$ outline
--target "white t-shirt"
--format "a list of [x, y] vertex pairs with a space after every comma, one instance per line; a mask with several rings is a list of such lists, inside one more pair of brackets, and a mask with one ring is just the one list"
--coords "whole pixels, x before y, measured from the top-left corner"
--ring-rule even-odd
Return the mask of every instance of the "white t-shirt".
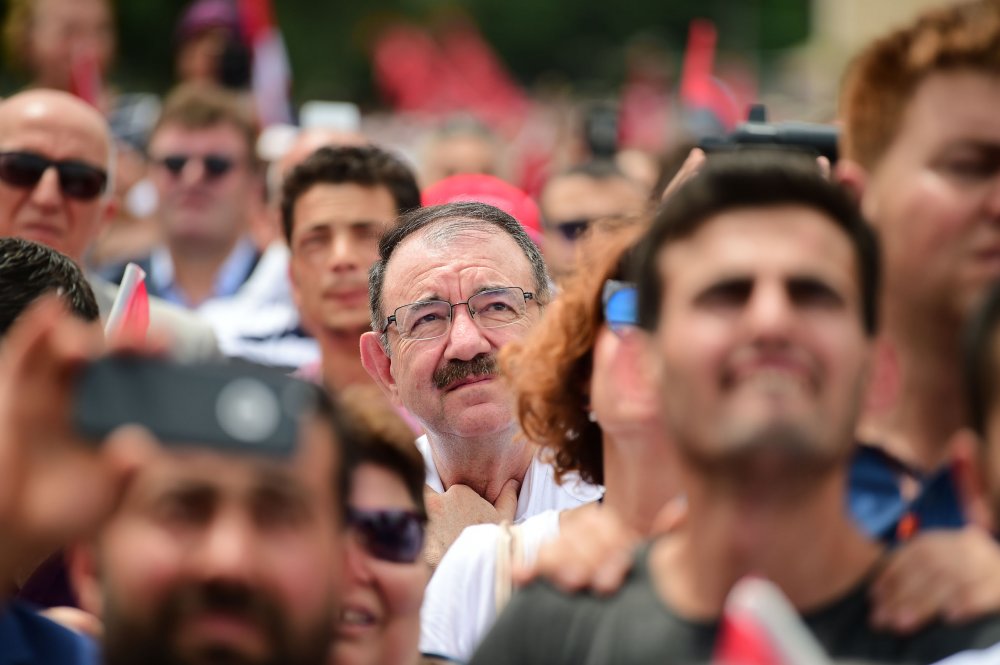
[[[528, 518], [548, 510], [559, 510], [571, 508], [597, 500], [602, 494], [601, 488], [584, 482], [576, 476], [568, 475], [561, 486], [556, 482], [553, 467], [536, 457], [532, 461], [521, 486], [514, 522], [518, 523]], [[435, 491], [440, 493], [445, 491], [434, 462], [427, 436], [423, 435], [414, 442], [425, 459], [426, 477], [426, 484]]]
[[940, 661], [936, 665], [996, 665], [1000, 664], [1000, 644], [999, 644], [984, 650], [970, 651], [962, 652]]
[[[421, 613], [420, 652], [426, 656], [468, 662], [496, 620], [495, 593], [496, 557], [500, 526], [492, 524], [468, 526], [445, 554], [426, 588]], [[518, 527], [522, 537], [524, 562], [529, 564], [533, 562], [542, 543], [558, 536], [560, 511], [548, 510], [523, 521]]]

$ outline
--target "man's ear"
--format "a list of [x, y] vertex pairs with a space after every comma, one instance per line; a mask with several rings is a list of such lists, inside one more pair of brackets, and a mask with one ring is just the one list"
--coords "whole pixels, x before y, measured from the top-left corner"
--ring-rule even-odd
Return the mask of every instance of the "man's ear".
[[391, 373], [391, 359], [382, 347], [379, 334], [370, 330], [360, 336], [360, 347], [362, 364], [375, 383], [379, 386], [388, 398], [397, 406], [401, 406], [398, 396], [398, 390], [394, 378]]
[[295, 270], [293, 268], [293, 264], [290, 254], [289, 257], [287, 268], [289, 284], [291, 288], [291, 294], [293, 302], [301, 318], [302, 313], [301, 298], [298, 282]]
[[96, 544], [89, 542], [79, 542], [65, 549], [65, 559], [71, 584], [76, 594], [81, 609], [99, 618], [103, 618], [103, 596], [98, 571]]
[[866, 169], [857, 162], [847, 159], [839, 159], [834, 169], [834, 180], [845, 187], [859, 205], [867, 187], [869, 175]]
[[983, 441], [970, 429], [962, 429], [955, 433], [948, 442], [951, 451], [953, 476], [966, 519], [970, 523], [993, 533], [997, 525], [990, 498]]

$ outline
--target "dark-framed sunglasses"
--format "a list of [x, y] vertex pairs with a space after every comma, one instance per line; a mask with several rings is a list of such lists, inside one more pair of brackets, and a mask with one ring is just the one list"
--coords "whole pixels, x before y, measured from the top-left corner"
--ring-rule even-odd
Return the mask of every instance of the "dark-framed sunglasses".
[[414, 563], [419, 558], [423, 547], [427, 517], [415, 511], [405, 510], [365, 510], [348, 508], [348, 522], [366, 551], [372, 556], [381, 560], [397, 563]]
[[594, 220], [580, 218], [582, 219], [576, 219], [550, 223], [549, 226], [556, 231], [567, 241], [575, 241], [585, 234], [590, 227]]
[[228, 156], [217, 154], [198, 155], [178, 154], [171, 154], [153, 160], [164, 168], [174, 177], [181, 176], [189, 160], [200, 160], [202, 164], [205, 175], [208, 179], [217, 179], [225, 175], [233, 169], [237, 160]]
[[31, 189], [35, 187], [49, 168], [55, 168], [58, 175], [60, 190], [64, 196], [80, 200], [91, 200], [106, 192], [108, 177], [106, 170], [79, 160], [52, 160], [37, 153], [21, 151], [10, 152], [0, 152], [0, 180], [17, 188]]
[[638, 325], [638, 293], [636, 285], [631, 282], [609, 279], [604, 284], [602, 295], [602, 301], [605, 320], [613, 332], [619, 333], [624, 328]]

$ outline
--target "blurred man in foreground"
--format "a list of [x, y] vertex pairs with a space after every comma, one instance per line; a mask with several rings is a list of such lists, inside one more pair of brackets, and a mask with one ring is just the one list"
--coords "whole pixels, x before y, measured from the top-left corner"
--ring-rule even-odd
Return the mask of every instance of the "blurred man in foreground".
[[688, 505], [688, 520], [677, 534], [659, 539], [639, 551], [633, 572], [618, 595], [606, 600], [591, 596], [567, 597], [539, 584], [517, 595], [477, 654], [474, 663], [706, 662], [712, 657], [719, 617], [730, 588], [750, 573], [771, 580], [783, 591], [826, 649], [836, 657], [889, 662], [929, 663], [951, 653], [1000, 641], [1000, 619], [993, 617], [960, 627], [935, 626], [909, 638], [870, 628], [868, 587], [885, 549], [867, 538], [844, 512], [846, 472], [877, 324], [878, 255], [875, 239], [846, 195], [828, 183], [810, 158], [744, 154], [710, 159], [703, 171], [676, 192], [647, 235], [639, 263], [640, 325], [651, 332], [651, 353], [660, 370], [663, 405], [669, 434], [676, 441]]

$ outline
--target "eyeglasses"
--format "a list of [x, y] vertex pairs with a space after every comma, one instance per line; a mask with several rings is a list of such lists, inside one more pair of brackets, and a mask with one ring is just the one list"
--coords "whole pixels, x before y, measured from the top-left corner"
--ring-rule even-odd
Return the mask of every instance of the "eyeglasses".
[[605, 320], [613, 332], [619, 333], [625, 327], [638, 325], [638, 294], [636, 285], [630, 282], [608, 279], [603, 286], [602, 301]]
[[235, 166], [236, 160], [227, 156], [215, 154], [211, 154], [200, 156], [180, 154], [173, 154], [154, 160], [156, 163], [161, 165], [175, 177], [181, 176], [189, 160], [201, 160], [204, 172], [208, 179], [215, 179], [220, 178], [229, 172]]
[[381, 560], [398, 563], [414, 563], [421, 554], [424, 541], [426, 517], [414, 511], [400, 510], [364, 510], [348, 508], [348, 522], [355, 532], [365, 550], [372, 556]]
[[58, 176], [60, 189], [63, 195], [80, 200], [91, 200], [105, 192], [108, 182], [108, 177], [105, 170], [78, 160], [66, 160], [56, 161], [32, 152], [2, 152], [0, 156], [0, 180], [15, 187], [30, 189], [35, 187], [49, 168], [56, 168]]
[[588, 230], [593, 221], [589, 219], [576, 219], [559, 222], [554, 222], [549, 224], [549, 226], [563, 236], [566, 241], [576, 241]]
[[488, 329], [510, 325], [524, 318], [528, 301], [534, 299], [535, 295], [518, 287], [506, 287], [479, 292], [464, 302], [452, 303], [440, 300], [428, 300], [405, 305], [398, 308], [387, 318], [381, 334], [385, 334], [391, 324], [395, 323], [401, 338], [421, 340], [436, 338], [445, 335], [451, 327], [454, 307], [467, 304], [470, 316], [481, 328]]

